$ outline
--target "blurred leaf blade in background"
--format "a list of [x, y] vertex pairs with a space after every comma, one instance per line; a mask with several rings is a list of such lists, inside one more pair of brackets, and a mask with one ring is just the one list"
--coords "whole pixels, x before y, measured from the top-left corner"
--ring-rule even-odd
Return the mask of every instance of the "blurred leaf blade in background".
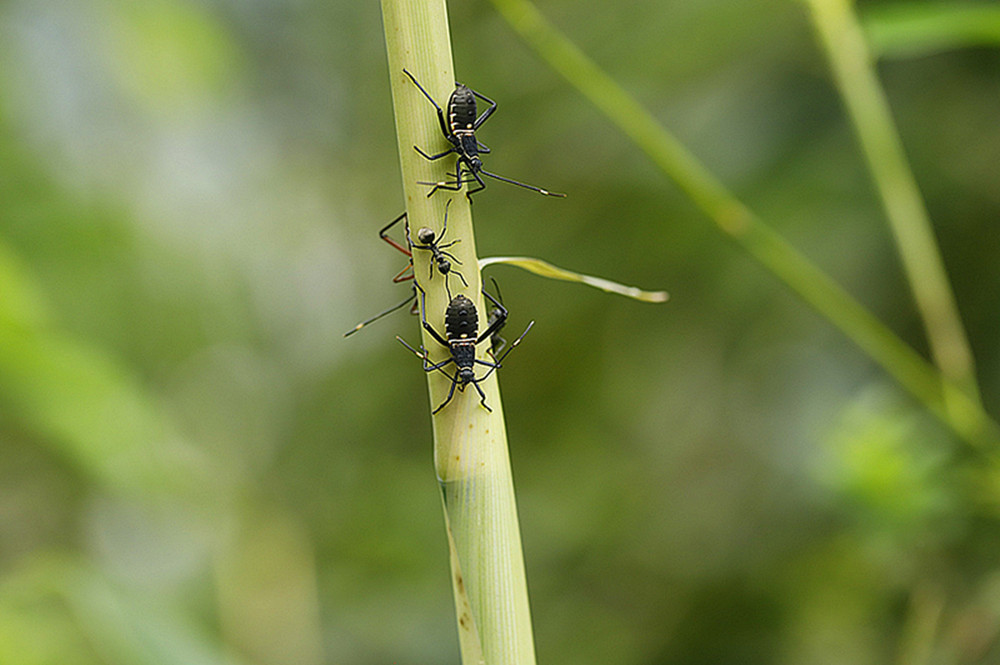
[[[979, 389], [973, 356], [922, 195], [907, 161], [901, 139], [893, 121], [886, 96], [879, 83], [867, 45], [851, 3], [846, 0], [809, 0], [815, 25], [829, 61], [838, 87], [867, 160], [897, 246], [914, 300], [922, 318], [933, 359], [946, 381], [952, 382], [974, 402], [979, 403]], [[962, 406], [951, 404], [945, 394], [945, 409], [961, 410]]]
[[[237, 665], [247, 662], [232, 653], [223, 653], [216, 641], [179, 608], [157, 597], [138, 598], [98, 570], [66, 556], [41, 557], [9, 575], [0, 586], [0, 625], [10, 640], [0, 640], [0, 655], [8, 663], [128, 663], [134, 665]], [[48, 628], [43, 635], [22, 632], [25, 626], [39, 625], [43, 622]], [[32, 644], [19, 644], [24, 637], [33, 637]]]
[[955, 2], [915, 2], [897, 1], [872, 5], [864, 7], [861, 16], [866, 35], [874, 53], [880, 57], [889, 58], [921, 57], [952, 49], [983, 47], [1000, 47], [1000, 7], [987, 3]]
[[21, 270], [19, 262], [8, 254], [0, 272], [0, 392], [11, 407], [9, 418], [55, 444], [60, 452], [110, 488], [149, 492], [158, 484], [179, 480], [180, 467], [164, 466], [172, 446], [168, 424], [159, 412], [156, 400], [145, 395], [129, 369], [103, 352], [56, 331], [46, 315], [50, 307], [45, 301], [37, 284]]
[[[140, 396], [136, 386], [112, 363], [102, 355], [64, 338], [49, 334], [20, 334], [0, 331], [0, 370], [5, 378], [3, 390], [26, 426], [37, 427], [39, 433], [61, 443], [68, 457], [113, 486], [124, 484], [149, 489], [150, 481], [170, 479], [155, 464], [157, 448], [163, 443], [165, 432], [152, 404]], [[153, 467], [139, 471], [148, 461]]]
[[[709, 217], [715, 224], [853, 340], [856, 344], [970, 444], [991, 449], [1000, 449], [1000, 427], [976, 402], [977, 391], [969, 392], [965, 381], [955, 386], [949, 374], [943, 378], [931, 366], [808, 259], [796, 250], [740, 202], [668, 131], [664, 128], [624, 90], [550, 23], [526, 0], [492, 0], [494, 4], [508, 22], [542, 58], [574, 85], [630, 137]], [[951, 343], [965, 338], [955, 317], [942, 316], [944, 321], [958, 326], [959, 334], [948, 335]], [[967, 372], [959, 371], [959, 378], [967, 379]], [[967, 370], [967, 364], [958, 363], [960, 370]]]

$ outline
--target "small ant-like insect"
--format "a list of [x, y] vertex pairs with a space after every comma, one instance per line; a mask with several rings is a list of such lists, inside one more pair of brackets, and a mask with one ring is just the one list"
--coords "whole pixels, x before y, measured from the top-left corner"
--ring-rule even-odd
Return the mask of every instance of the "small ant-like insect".
[[[429, 278], [433, 278], [435, 266], [444, 277], [446, 289], [450, 299], [451, 295], [448, 280], [449, 275], [455, 273], [467, 288], [468, 284], [462, 273], [452, 269], [452, 262], [461, 265], [461, 261], [445, 249], [461, 241], [458, 239], [444, 244], [440, 242], [444, 237], [447, 230], [448, 209], [451, 202], [450, 198], [446, 205], [443, 227], [439, 239], [431, 228], [423, 227], [417, 230], [417, 238], [420, 244], [413, 243], [411, 239], [407, 213], [405, 211], [379, 231], [380, 238], [410, 258], [409, 264], [393, 277], [393, 282], [398, 283], [414, 279], [412, 272], [412, 251], [394, 240], [387, 232], [400, 222], [404, 222], [405, 235], [410, 248], [429, 251], [433, 254]], [[401, 308], [412, 301], [411, 313], [416, 313], [416, 289], [412, 289], [411, 294], [403, 301], [358, 324], [343, 336], [349, 336], [357, 332], [367, 325]]]
[[[420, 228], [417, 232], [417, 239], [420, 244], [415, 244], [410, 240], [412, 248], [432, 252], [432, 265], [430, 271], [430, 276], [432, 280], [435, 265], [440, 273], [445, 277], [446, 290], [450, 300], [451, 294], [448, 284], [448, 276], [452, 271], [451, 260], [460, 265], [461, 261], [452, 254], [444, 250], [458, 243], [462, 239], [457, 239], [445, 244], [441, 244], [447, 231], [448, 212], [452, 199], [449, 199], [446, 204], [444, 219], [440, 236], [437, 236], [433, 230], [427, 227]], [[468, 287], [468, 283], [461, 273], [456, 270], [454, 272], [460, 279], [464, 286]], [[409, 240], [409, 229], [407, 223], [407, 235]]]
[[[437, 342], [449, 349], [450, 358], [435, 364], [430, 363], [425, 347], [418, 351], [397, 335], [397, 340], [423, 361], [424, 372], [440, 371], [452, 381], [447, 398], [431, 414], [437, 414], [452, 400], [456, 387], [462, 392], [467, 385], [472, 384], [481, 397], [481, 405], [488, 411], [493, 411], [486, 403], [486, 395], [478, 384], [500, 367], [503, 360], [520, 342], [535, 323], [531, 321], [525, 330], [495, 362], [476, 359], [476, 345], [488, 339], [505, 324], [508, 313], [502, 304], [484, 290], [483, 294], [497, 307], [498, 313], [493, 323], [477, 336], [478, 316], [475, 304], [467, 297], [460, 294], [451, 299], [445, 311], [445, 336], [439, 333], [426, 321], [425, 292], [415, 281], [415, 287], [421, 294], [422, 325]], [[474, 366], [478, 364], [489, 368], [483, 376], [476, 378]], [[451, 375], [443, 368], [453, 362], [457, 371]]]

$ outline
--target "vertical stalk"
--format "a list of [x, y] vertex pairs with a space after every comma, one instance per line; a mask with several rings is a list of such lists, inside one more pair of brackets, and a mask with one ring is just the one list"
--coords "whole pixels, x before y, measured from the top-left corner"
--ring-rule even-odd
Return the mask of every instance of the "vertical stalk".
[[[907, 160], [886, 99], [873, 66], [873, 59], [849, 0], [806, 0], [812, 11], [814, 22], [854, 128], [866, 158], [893, 233], [911, 289], [926, 330], [933, 359], [945, 377], [966, 392], [970, 399], [978, 402], [979, 394], [972, 355], [925, 206]], [[949, 409], [956, 410], [958, 405], [948, 404]]]
[[[502, 407], [495, 373], [480, 384], [492, 412], [483, 409], [475, 389], [457, 392], [451, 402], [433, 418], [434, 464], [441, 490], [451, 556], [452, 575], [463, 663], [493, 665], [534, 665], [535, 659], [524, 567]], [[404, 68], [411, 72], [440, 106], [445, 104], [455, 86], [445, 0], [381, 0], [400, 159], [409, 222], [412, 233], [426, 225], [440, 236], [446, 201], [450, 198], [447, 239], [462, 241], [448, 249], [462, 262], [453, 266], [470, 284], [463, 291], [459, 280], [451, 279], [452, 293], [463, 292], [478, 305], [480, 331], [484, 328], [488, 310], [484, 308], [470, 209], [464, 193], [441, 191], [429, 198], [419, 181], [442, 182], [456, 162], [451, 157], [431, 162], [416, 154], [415, 145], [432, 154], [447, 149], [434, 108], [403, 73]], [[414, 274], [426, 293], [426, 319], [443, 337], [445, 308], [449, 304], [442, 274], [431, 275], [428, 252], [414, 251]], [[452, 382], [440, 372], [427, 373], [431, 408], [436, 408], [446, 398]], [[434, 363], [448, 358], [448, 351], [423, 330], [423, 343]], [[485, 345], [480, 345], [476, 356], [485, 360]], [[415, 370], [421, 365], [411, 357]]]

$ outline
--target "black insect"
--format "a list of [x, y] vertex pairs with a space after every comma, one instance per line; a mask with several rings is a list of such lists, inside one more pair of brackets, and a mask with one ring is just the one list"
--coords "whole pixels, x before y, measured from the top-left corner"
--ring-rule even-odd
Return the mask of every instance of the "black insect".
[[[379, 231], [380, 238], [411, 258], [408, 265], [393, 278], [394, 284], [414, 278], [411, 270], [413, 265], [411, 249], [430, 251], [432, 255], [429, 278], [433, 279], [434, 269], [444, 276], [449, 297], [451, 296], [447, 281], [450, 274], [456, 274], [467, 288], [468, 283], [462, 274], [456, 270], [452, 271], [452, 262], [461, 265], [461, 261], [451, 253], [444, 250], [458, 243], [461, 239], [441, 244], [447, 231], [448, 219], [448, 211], [451, 199], [446, 204], [443, 226], [439, 237], [431, 228], [423, 227], [417, 230], [417, 237], [418, 243], [413, 243], [411, 235], [406, 211]], [[388, 235], [389, 230], [401, 221], [404, 222], [405, 234], [410, 250], [402, 246]]]
[[[500, 321], [499, 326], [495, 329], [490, 338], [491, 346], [490, 353], [495, 358], [501, 352], [506, 345], [506, 340], [500, 335], [500, 331], [506, 323], [506, 316], [502, 314], [503, 310], [499, 307], [492, 307], [487, 322], [487, 326], [491, 327], [498, 321]], [[495, 279], [491, 278], [491, 281], [497, 294], [497, 298], [502, 306], [503, 300], [499, 287]]]
[[432, 264], [430, 270], [430, 278], [433, 278], [434, 267], [444, 276], [446, 289], [450, 300], [451, 294], [448, 284], [448, 276], [453, 273], [459, 277], [464, 286], [468, 287], [468, 283], [462, 274], [456, 270], [452, 270], [452, 261], [460, 265], [463, 263], [452, 254], [444, 250], [458, 243], [462, 239], [457, 239], [447, 243], [441, 244], [447, 231], [448, 215], [448, 210], [452, 201], [450, 198], [446, 205], [443, 224], [440, 236], [437, 236], [433, 230], [427, 227], [420, 228], [417, 232], [417, 238], [419, 244], [412, 242], [407, 224], [407, 236], [412, 248], [432, 252]]
[[[440, 243], [447, 231], [448, 210], [451, 199], [446, 204], [443, 226], [439, 239], [431, 228], [423, 227], [417, 231], [418, 244], [412, 242], [407, 213], [403, 213], [380, 230], [379, 237], [393, 247], [410, 258], [408, 264], [393, 277], [393, 282], [398, 283], [414, 279], [413, 270], [412, 251], [395, 240], [389, 235], [389, 231], [400, 222], [404, 223], [406, 241], [410, 248], [425, 250], [432, 252], [432, 263], [430, 269], [430, 276], [432, 280], [435, 268], [445, 279], [446, 290], [450, 299], [451, 295], [447, 277], [454, 272], [467, 288], [468, 284], [462, 273], [452, 269], [452, 262], [461, 265], [461, 261], [451, 253], [444, 250], [461, 241], [458, 239], [444, 244]], [[401, 308], [412, 301], [411, 313], [416, 314], [416, 289], [412, 289], [410, 295], [403, 301], [358, 324], [344, 335], [346, 337], [357, 332], [367, 325]]]
[[[565, 194], [553, 192], [492, 173], [483, 169], [480, 153], [487, 154], [491, 152], [489, 148], [478, 141], [474, 133], [496, 111], [497, 103], [464, 85], [458, 82], [447, 103], [447, 115], [410, 72], [405, 69], [403, 71], [424, 95], [435, 107], [443, 135], [452, 145], [448, 150], [431, 156], [414, 145], [415, 150], [428, 160], [436, 160], [453, 153], [457, 154], [455, 182], [421, 183], [433, 186], [426, 196], [430, 196], [439, 189], [459, 191], [463, 184], [477, 183], [478, 187], [467, 190], [466, 195], [471, 200], [471, 194], [481, 191], [486, 185], [481, 176], [485, 176], [535, 191], [547, 196], [565, 197]], [[477, 117], [477, 97], [490, 106]]]
[[[504, 307], [487, 292], [482, 292], [499, 310], [496, 320], [477, 336], [478, 326], [478, 315], [474, 303], [464, 295], [456, 295], [447, 306], [445, 314], [445, 337], [438, 333], [426, 320], [425, 293], [420, 286], [416, 285], [421, 294], [422, 325], [436, 341], [449, 349], [451, 357], [433, 365], [429, 360], [426, 349], [416, 350], [401, 338], [397, 337], [398, 341], [422, 360], [424, 372], [440, 371], [452, 381], [448, 396], [432, 413], [436, 414], [450, 402], [457, 387], [462, 392], [468, 383], [473, 385], [481, 397], [481, 405], [488, 411], [493, 411], [486, 403], [486, 395], [478, 384], [500, 367], [503, 360], [519, 343], [535, 323], [531, 321], [525, 330], [495, 362], [476, 359], [476, 345], [489, 338], [505, 324], [508, 313]], [[478, 364], [489, 368], [483, 376], [476, 378], [474, 367]], [[456, 372], [450, 375], [443, 367], [455, 363]]]

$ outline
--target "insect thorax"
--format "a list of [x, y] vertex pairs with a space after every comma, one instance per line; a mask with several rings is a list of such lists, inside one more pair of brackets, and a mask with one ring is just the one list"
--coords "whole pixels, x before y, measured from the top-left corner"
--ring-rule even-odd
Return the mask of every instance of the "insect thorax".
[[471, 339], [467, 341], [452, 341], [450, 344], [450, 350], [456, 366], [460, 368], [466, 367], [470, 368], [474, 366], [476, 349], [475, 344], [475, 339]]
[[471, 158], [478, 158], [479, 149], [475, 134], [471, 131], [467, 131], [456, 132], [456, 137], [458, 140], [458, 144], [462, 154]]

